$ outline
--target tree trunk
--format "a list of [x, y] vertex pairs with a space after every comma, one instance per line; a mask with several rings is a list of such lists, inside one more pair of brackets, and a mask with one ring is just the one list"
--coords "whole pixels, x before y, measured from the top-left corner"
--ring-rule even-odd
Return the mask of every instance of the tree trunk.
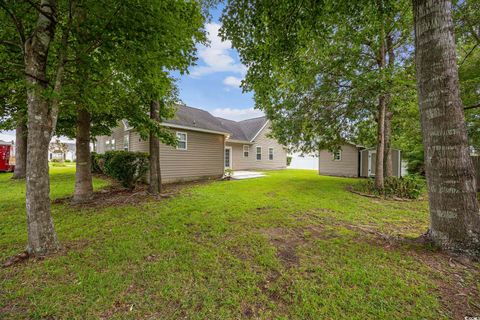
[[383, 166], [384, 162], [384, 153], [385, 141], [384, 137], [385, 129], [384, 131], [385, 121], [385, 96], [383, 95], [379, 97], [378, 111], [377, 132], [377, 148], [376, 155], [375, 178], [375, 184], [376, 188], [380, 189], [384, 189], [384, 170]]
[[[385, 141], [384, 154], [384, 178], [393, 176], [391, 142], [392, 121], [393, 113], [391, 110], [392, 99], [392, 95], [389, 93], [386, 98], [385, 114], [384, 137]], [[390, 74], [392, 74], [395, 67], [395, 57], [393, 39], [390, 32], [386, 37], [386, 42], [388, 58], [388, 65]], [[392, 84], [390, 82], [389, 88], [392, 88]]]
[[428, 234], [435, 243], [445, 249], [471, 254], [480, 254], [480, 214], [477, 199], [475, 173], [469, 153], [462, 101], [460, 97], [451, 2], [447, 0], [413, 0], [413, 6], [415, 25], [415, 36], [417, 79], [417, 86], [425, 155], [426, 176], [428, 187], [431, 222]]
[[[381, 93], [379, 97], [377, 115], [377, 150], [376, 155], [375, 178], [375, 184], [376, 188], [380, 189], [384, 189], [384, 167], [385, 133], [386, 98], [387, 98], [385, 93]], [[380, 46], [378, 54], [378, 59], [377, 63], [381, 77], [385, 76], [384, 75], [385, 59], [385, 52], [384, 27], [382, 24], [382, 28], [380, 38]]]
[[85, 202], [91, 199], [93, 193], [93, 189], [91, 169], [90, 139], [91, 121], [91, 115], [85, 108], [78, 108], [77, 113], [76, 144], [76, 164], [75, 187], [73, 199], [73, 203], [80, 203]]
[[[160, 162], [159, 141], [158, 137], [151, 131], [149, 139], [149, 157], [150, 173], [150, 177], [149, 192], [153, 194], [157, 194], [161, 193], [162, 186], [161, 185], [161, 173]], [[152, 120], [159, 122], [159, 101], [152, 101], [150, 108], [150, 116]]]
[[52, 0], [41, 0], [40, 7], [50, 18], [40, 13], [31, 37], [25, 43], [25, 66], [27, 89], [28, 121], [26, 191], [26, 203], [28, 234], [28, 252], [33, 255], [43, 255], [57, 251], [60, 247], [54, 227], [50, 211], [49, 184], [48, 150], [52, 129], [46, 90], [47, 86], [47, 67], [48, 53], [56, 26], [55, 20], [56, 2]]
[[16, 128], [16, 133], [15, 156], [15, 166], [14, 173], [11, 179], [24, 179], [26, 176], [27, 147], [27, 124], [23, 119], [19, 121], [19, 122]]
[[393, 113], [390, 111], [388, 111], [388, 105], [390, 100], [388, 96], [386, 104], [386, 108], [384, 128], [384, 178], [393, 176], [392, 160], [391, 143], [391, 126]]

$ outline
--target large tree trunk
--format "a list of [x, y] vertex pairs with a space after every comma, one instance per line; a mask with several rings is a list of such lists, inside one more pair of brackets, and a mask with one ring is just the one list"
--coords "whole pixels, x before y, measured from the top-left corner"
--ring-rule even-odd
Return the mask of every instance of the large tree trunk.
[[[159, 140], [155, 134], [151, 131], [149, 139], [149, 155], [150, 173], [150, 177], [149, 192], [153, 194], [157, 194], [161, 193], [161, 178], [160, 159], [159, 144]], [[155, 121], [159, 121], [159, 101], [152, 101], [150, 108], [150, 115], [151, 119]]]
[[27, 147], [27, 125], [24, 120], [20, 120], [16, 128], [16, 133], [15, 156], [15, 167], [12, 179], [23, 179], [26, 177]]
[[[393, 113], [386, 107], [384, 127], [384, 178], [393, 176], [392, 160], [391, 143], [391, 126]], [[389, 102], [389, 98], [388, 97], [386, 105], [388, 106]]]
[[384, 189], [384, 170], [383, 166], [384, 162], [385, 137], [384, 133], [385, 133], [384, 127], [385, 125], [385, 96], [383, 95], [379, 97], [378, 111], [377, 130], [377, 146], [376, 155], [375, 178], [375, 184], [376, 188], [380, 189]]
[[[378, 104], [377, 117], [377, 150], [376, 155], [375, 178], [375, 184], [376, 188], [380, 189], [384, 189], [384, 167], [385, 133], [385, 126], [386, 104], [387, 94], [382, 93], [379, 98]], [[380, 41], [380, 46], [378, 54], [378, 62], [377, 60], [378, 67], [383, 78], [383, 70], [385, 66], [385, 52], [384, 29], [382, 25]]]
[[40, 7], [49, 17], [40, 12], [33, 35], [25, 43], [25, 61], [27, 88], [28, 122], [26, 190], [26, 203], [28, 234], [28, 253], [35, 255], [42, 255], [57, 251], [60, 247], [54, 227], [50, 211], [48, 153], [50, 138], [53, 130], [49, 111], [46, 91], [47, 87], [47, 63], [49, 50], [56, 26], [54, 17], [56, 10], [56, 2], [52, 0], [41, 0]]
[[[384, 152], [384, 178], [393, 176], [393, 168], [391, 147], [392, 123], [393, 113], [391, 110], [392, 98], [392, 94], [387, 94], [386, 100], [385, 113], [384, 136], [385, 143]], [[395, 57], [393, 39], [391, 33], [389, 33], [386, 38], [386, 42], [388, 58], [388, 66], [390, 70], [390, 73], [392, 73], [395, 66]], [[390, 84], [390, 88], [393, 86]]]
[[73, 203], [80, 203], [85, 202], [91, 199], [93, 193], [93, 189], [91, 169], [90, 139], [91, 121], [91, 115], [85, 108], [78, 108], [77, 113], [76, 144], [76, 164], [75, 187], [73, 199]]
[[417, 79], [417, 86], [425, 155], [426, 176], [428, 187], [431, 222], [428, 234], [435, 243], [445, 249], [472, 254], [480, 254], [480, 214], [477, 199], [475, 174], [469, 152], [462, 102], [459, 93], [459, 83], [455, 48], [454, 29], [451, 13], [451, 2], [447, 0], [413, 0], [413, 7], [415, 22], [415, 36]]

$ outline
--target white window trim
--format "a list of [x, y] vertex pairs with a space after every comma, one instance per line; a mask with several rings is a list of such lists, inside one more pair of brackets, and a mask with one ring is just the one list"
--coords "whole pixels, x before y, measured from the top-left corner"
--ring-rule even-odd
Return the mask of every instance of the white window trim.
[[[273, 161], [274, 159], [274, 149], [273, 147], [269, 147], [268, 150], [268, 159], [269, 161]], [[270, 159], [270, 149], [272, 152], [272, 159]]]
[[[342, 159], [342, 150], [338, 150], [337, 152], [333, 152], [332, 155], [332, 160], [335, 161], [341, 161]], [[339, 155], [339, 159], [337, 159], [336, 160], [335, 155], [338, 151]]]
[[176, 135], [177, 141], [181, 141], [182, 140], [178, 140], [178, 134], [184, 134], [185, 136], [185, 148], [179, 148], [178, 146], [178, 142], [176, 148], [178, 150], [188, 150], [188, 136], [187, 132], [177, 131], [176, 130]]
[[[248, 145], [243, 145], [243, 158], [248, 158], [249, 156], [250, 146]], [[245, 152], [247, 152], [247, 156], [245, 156]], [[245, 147], [247, 147], [247, 150], [245, 150]]]
[[[262, 146], [256, 146], [255, 151], [256, 149], [256, 161], [262, 161], [262, 154], [263, 150]], [[260, 159], [258, 159], [258, 148], [260, 148]]]
[[233, 154], [232, 156], [233, 148], [231, 146], [227, 146], [226, 145], [225, 150], [228, 149], [229, 151], [229, 165], [227, 168], [225, 165], [225, 151], [224, 154], [224, 168], [227, 169], [232, 169]]

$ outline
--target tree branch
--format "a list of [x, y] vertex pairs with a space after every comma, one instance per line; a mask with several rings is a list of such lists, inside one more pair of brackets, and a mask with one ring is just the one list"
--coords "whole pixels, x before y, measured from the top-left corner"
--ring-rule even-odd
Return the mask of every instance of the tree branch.
[[50, 118], [52, 131], [51, 132], [51, 138], [55, 134], [55, 130], [57, 122], [59, 109], [60, 100], [59, 96], [62, 88], [64, 75], [65, 71], [65, 66], [67, 59], [68, 41], [73, 22], [73, 17], [75, 8], [73, 2], [73, 0], [69, 2], [69, 13], [67, 23], [63, 32], [59, 52], [58, 64], [56, 72], [54, 88], [54, 93], [56, 94], [52, 100], [50, 112]]
[[478, 104], [466, 107], [464, 107], [464, 110], [468, 110], [478, 108], [480, 108], [480, 103]]
[[459, 65], [460, 68], [467, 59], [480, 44], [480, 42], [476, 43], [464, 57]]
[[14, 24], [17, 31], [17, 33], [19, 37], [20, 46], [22, 50], [22, 54], [24, 54], [24, 47], [26, 39], [23, 24], [22, 22], [15, 14], [7, 5], [4, 0], [0, 0], [0, 5], [10, 17], [12, 20]]
[[40, 13], [46, 17], [52, 22], [55, 23], [57, 22], [55, 16], [54, 16], [49, 13], [44, 11], [39, 5], [34, 2], [30, 0], [24, 0], [28, 3]]

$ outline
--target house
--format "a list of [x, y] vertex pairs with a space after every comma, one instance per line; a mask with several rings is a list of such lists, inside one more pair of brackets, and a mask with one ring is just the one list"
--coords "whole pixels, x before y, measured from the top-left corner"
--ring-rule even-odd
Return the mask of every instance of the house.
[[[205, 110], [179, 105], [175, 117], [164, 121], [162, 125], [172, 130], [176, 135], [178, 142], [176, 147], [160, 144], [160, 163], [163, 181], [167, 183], [171, 182], [218, 178], [223, 175], [225, 169], [242, 170], [261, 170], [282, 169], [286, 167], [286, 149], [275, 140], [267, 136], [270, 131], [269, 122], [265, 117], [250, 119], [242, 121], [234, 121], [215, 117]], [[121, 150], [145, 152], [149, 152], [149, 140], [143, 140], [133, 127], [129, 126], [128, 121], [122, 120], [109, 136], [97, 136], [94, 150], [99, 153], [103, 153], [109, 150]]]
[[[318, 159], [319, 167], [319, 173], [325, 175], [351, 177], [371, 177], [375, 176], [376, 148], [366, 148], [362, 146], [351, 143], [344, 143], [337, 152], [332, 152], [325, 150], [320, 150]], [[392, 149], [392, 166], [393, 176], [402, 177], [402, 170], [401, 151], [397, 149]]]
[[50, 142], [49, 147], [48, 157], [49, 161], [63, 161], [67, 160], [72, 162], [76, 160], [76, 145], [75, 141], [71, 140], [56, 138], [54, 141], [54, 139]]

